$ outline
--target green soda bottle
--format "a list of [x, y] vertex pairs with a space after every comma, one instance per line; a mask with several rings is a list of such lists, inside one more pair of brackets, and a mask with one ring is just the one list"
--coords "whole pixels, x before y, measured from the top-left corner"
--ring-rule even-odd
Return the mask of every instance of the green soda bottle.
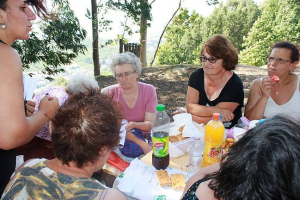
[[168, 115], [165, 111], [165, 105], [159, 103], [156, 107], [157, 112], [153, 118], [152, 123], [152, 131], [151, 129], [152, 137], [152, 144], [153, 148], [152, 161], [153, 166], [158, 170], [162, 169], [166, 169], [169, 165], [169, 159], [170, 161], [169, 154], [169, 135], [170, 123], [170, 119]]

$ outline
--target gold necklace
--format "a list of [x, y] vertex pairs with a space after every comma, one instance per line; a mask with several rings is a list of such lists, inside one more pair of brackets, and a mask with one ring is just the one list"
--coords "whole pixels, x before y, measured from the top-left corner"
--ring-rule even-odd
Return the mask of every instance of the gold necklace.
[[123, 96], [128, 106], [128, 107], [132, 108], [134, 106], [132, 104], [135, 98], [137, 93], [138, 93], [138, 86], [137, 89], [136, 88], [131, 102], [128, 100], [123, 90], [124, 89], [121, 89]]
[[[288, 79], [285, 84], [282, 84], [282, 88], [283, 87], [290, 83], [290, 77], [289, 75]], [[274, 89], [273, 89], [275, 93], [275, 95], [276, 99], [279, 94], [279, 91], [277, 90], [277, 91]], [[277, 85], [277, 89], [279, 89], [278, 87]], [[281, 90], [282, 89], [280, 89], [280, 90]]]

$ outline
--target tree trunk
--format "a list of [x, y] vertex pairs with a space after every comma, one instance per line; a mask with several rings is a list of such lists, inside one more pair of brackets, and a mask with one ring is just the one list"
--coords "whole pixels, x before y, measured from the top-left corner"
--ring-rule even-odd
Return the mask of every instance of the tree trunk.
[[91, 0], [92, 19], [92, 27], [93, 33], [92, 31], [93, 42], [92, 47], [93, 45], [93, 54], [94, 72], [94, 76], [99, 76], [100, 74], [100, 68], [99, 53], [98, 36], [98, 23], [97, 8], [97, 4], [96, 0]]
[[158, 44], [153, 57], [150, 63], [151, 68], [155, 60], [156, 56], [157, 53], [160, 46], [160, 43], [163, 36], [165, 32], [165, 31], [170, 23], [172, 21], [176, 14], [179, 10], [181, 8], [182, 0], [180, 0], [179, 3], [177, 10], [174, 12], [171, 18], [168, 22], [163, 31], [159, 39]]
[[[147, 18], [142, 14], [141, 18], [140, 35], [140, 42], [141, 46], [140, 51], [140, 58], [142, 65], [142, 67], [147, 67], [146, 48], [147, 50], [146, 42], [147, 44]], [[145, 2], [148, 0], [143, 0], [141, 1]]]

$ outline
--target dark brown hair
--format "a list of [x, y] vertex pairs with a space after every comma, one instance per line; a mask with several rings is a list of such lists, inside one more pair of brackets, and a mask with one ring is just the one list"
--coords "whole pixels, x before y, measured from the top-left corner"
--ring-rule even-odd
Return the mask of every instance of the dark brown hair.
[[214, 194], [217, 199], [236, 200], [236, 199], [251, 200], [257, 199], [272, 200], [278, 199], [287, 200], [299, 200], [300, 194], [300, 127], [299, 119], [292, 119], [287, 116], [280, 116], [278, 115], [268, 119], [254, 128], [249, 130], [243, 137], [230, 148], [229, 153], [222, 158], [220, 165], [220, 170], [212, 174], [206, 175], [206, 179], [212, 179], [208, 186], [210, 189], [214, 190]]
[[233, 70], [235, 69], [237, 64], [238, 64], [238, 51], [234, 46], [229, 39], [222, 35], [216, 34], [218, 35], [213, 35], [212, 37], [208, 38], [201, 51], [201, 55], [203, 54], [204, 50], [210, 55], [214, 57], [219, 59], [223, 59], [223, 67], [227, 70]]
[[63, 164], [67, 164], [70, 162], [75, 162], [80, 169], [88, 163], [95, 163], [99, 157], [99, 151], [104, 147], [111, 149], [115, 147], [119, 142], [119, 135], [122, 117], [121, 113], [117, 108], [115, 102], [105, 95], [101, 94], [99, 90], [91, 90], [87, 93], [78, 93], [72, 96], [59, 108], [57, 113], [51, 122], [52, 145], [53, 147], [55, 156], [63, 162]]
[[290, 59], [292, 62], [299, 61], [299, 50], [297, 46], [287, 41], [280, 41], [282, 42], [277, 42], [276, 44], [272, 46], [272, 50], [271, 51], [276, 48], [280, 48], [287, 49], [291, 51]]
[[[45, 6], [46, 2], [45, 0], [27, 0], [28, 4], [33, 7], [35, 12], [38, 16], [49, 17], [49, 14]], [[7, 6], [7, 1], [9, 0], [0, 0], [0, 8], [4, 10], [6, 10]]]

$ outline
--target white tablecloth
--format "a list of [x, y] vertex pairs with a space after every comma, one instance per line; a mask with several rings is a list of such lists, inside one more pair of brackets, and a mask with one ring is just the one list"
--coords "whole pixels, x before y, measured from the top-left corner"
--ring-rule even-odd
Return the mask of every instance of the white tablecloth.
[[[136, 159], [131, 162], [129, 167], [125, 171], [125, 172], [118, 177], [115, 182], [114, 187], [120, 190], [124, 194], [130, 198], [126, 199], [150, 200], [178, 200], [182, 195], [182, 191], [174, 191], [171, 186], [165, 187], [160, 187], [155, 171], [155, 167], [148, 165], [141, 161]], [[166, 170], [170, 176], [172, 174], [183, 174], [187, 181], [193, 174], [168, 167]]]

